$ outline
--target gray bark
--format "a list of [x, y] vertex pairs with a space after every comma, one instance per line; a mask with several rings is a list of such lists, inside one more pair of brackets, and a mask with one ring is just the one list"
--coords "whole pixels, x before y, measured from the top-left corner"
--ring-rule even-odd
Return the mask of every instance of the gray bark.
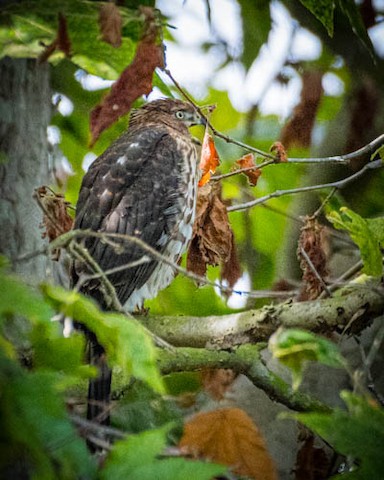
[[0, 62], [0, 218], [0, 253], [10, 259], [14, 270], [21, 275], [28, 283], [33, 284], [46, 278], [48, 259], [41, 255], [24, 262], [15, 261], [20, 255], [34, 251], [42, 246], [40, 223], [42, 219], [42, 213], [33, 198], [34, 189], [49, 182], [49, 173], [47, 130], [51, 114], [51, 96], [48, 65], [37, 65], [35, 60], [3, 58]]

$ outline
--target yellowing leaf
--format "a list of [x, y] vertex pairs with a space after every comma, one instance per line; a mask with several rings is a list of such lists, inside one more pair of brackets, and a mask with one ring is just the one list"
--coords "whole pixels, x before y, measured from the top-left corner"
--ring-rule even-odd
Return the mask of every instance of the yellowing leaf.
[[179, 446], [182, 450], [197, 457], [203, 457], [229, 466], [236, 474], [250, 477], [257, 480], [277, 480], [277, 474], [272, 460], [266, 448], [264, 440], [251, 418], [242, 410], [237, 408], [225, 408], [209, 412], [198, 414], [186, 423], [183, 436], [180, 441]]
[[205, 132], [201, 152], [201, 157], [199, 167], [202, 172], [202, 176], [199, 182], [199, 187], [203, 186], [210, 180], [211, 174], [215, 173], [217, 167], [220, 163], [219, 155], [216, 150], [214, 141], [212, 137], [209, 133], [207, 128]]

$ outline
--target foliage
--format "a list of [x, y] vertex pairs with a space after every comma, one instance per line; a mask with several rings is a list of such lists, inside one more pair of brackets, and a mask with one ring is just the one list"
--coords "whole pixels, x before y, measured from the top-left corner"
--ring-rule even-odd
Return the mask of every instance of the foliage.
[[331, 414], [315, 413], [303, 413], [295, 415], [297, 419], [318, 434], [333, 446], [336, 451], [353, 460], [350, 471], [332, 478], [368, 480], [381, 477], [384, 470], [384, 461], [381, 451], [381, 446], [384, 439], [384, 411], [377, 404], [368, 398], [360, 397], [344, 390], [341, 394], [348, 410], [335, 409]]
[[364, 272], [369, 275], [376, 276], [380, 276], [383, 271], [382, 256], [381, 249], [384, 245], [384, 218], [365, 219], [356, 213], [346, 207], [342, 207], [339, 212], [335, 211], [331, 211], [327, 217], [336, 228], [346, 230], [359, 248], [364, 265]]
[[[39, 293], [33, 291], [18, 279], [1, 271], [0, 317], [1, 335], [0, 347], [1, 419], [1, 448], [3, 453], [0, 468], [5, 472], [12, 472], [12, 465], [19, 465], [32, 474], [32, 478], [75, 478], [78, 474], [93, 478], [96, 470], [94, 464], [87, 451], [85, 444], [78, 436], [67, 415], [64, 400], [64, 389], [85, 376], [89, 377], [90, 371], [83, 363], [84, 340], [80, 337], [62, 338], [58, 324], [51, 321], [53, 311]], [[20, 366], [15, 343], [11, 338], [17, 338], [17, 344], [27, 344], [33, 353], [30, 361], [32, 365], [29, 370]]]
[[219, 475], [225, 471], [224, 467], [217, 465], [194, 461], [186, 461], [179, 458], [169, 458], [161, 461], [157, 458], [162, 452], [166, 443], [166, 437], [171, 425], [167, 425], [161, 429], [153, 430], [130, 436], [125, 440], [117, 442], [102, 471], [101, 478], [105, 480], [113, 478], [140, 479], [151, 479], [156, 478], [160, 480], [182, 480], [187, 476], [204, 480], [209, 480], [214, 476]]
[[293, 376], [293, 388], [297, 389], [301, 383], [304, 367], [310, 361], [316, 362], [333, 367], [341, 368], [345, 366], [345, 362], [342, 357], [337, 346], [330, 341], [307, 331], [295, 329], [279, 329], [269, 338], [269, 349], [275, 358], [279, 359], [280, 362], [290, 368]]
[[[1, 429], [2, 467], [6, 474], [17, 462], [35, 478], [120, 478], [210, 478], [226, 471], [223, 467], [175, 458], [158, 459], [166, 447], [170, 421], [181, 421], [180, 409], [162, 397], [164, 386], [156, 365], [155, 349], [146, 331], [134, 320], [116, 314], [100, 312], [94, 304], [80, 295], [46, 284], [39, 294], [18, 279], [2, 272], [0, 294], [1, 331], [0, 343]], [[105, 90], [91, 91], [81, 87], [81, 79], [90, 73], [106, 80], [118, 80], [134, 58], [145, 27], [139, 3], [154, 6], [154, 1], [140, 2], [127, 0], [109, 8], [117, 20], [112, 38], [108, 16], [99, 24], [99, 15], [106, 2], [24, 0], [6, 4], [0, 13], [0, 56], [37, 58], [51, 63], [52, 90], [72, 103], [73, 111], [69, 114], [56, 113], [52, 121], [60, 134], [59, 148], [72, 166], [73, 175], [59, 179], [68, 200], [75, 204], [82, 176], [84, 159], [89, 150], [89, 117], [92, 109], [103, 101]], [[342, 92], [333, 96], [322, 93], [311, 129], [315, 146], [326, 156], [366, 142], [361, 132], [374, 136], [374, 123], [365, 119], [381, 104], [377, 96], [367, 108], [367, 97], [382, 81], [374, 66], [383, 62], [373, 49], [367, 30], [369, 24], [354, 0], [283, 2], [295, 16], [297, 6], [303, 6], [304, 14], [297, 13], [297, 22], [320, 37], [322, 45], [318, 58], [306, 62], [289, 54], [269, 83], [282, 87], [303, 78], [305, 72], [316, 70], [323, 76], [331, 74], [342, 83]], [[125, 386], [132, 377], [141, 380], [129, 392], [120, 408], [118, 425], [135, 434], [117, 443], [99, 473], [83, 442], [70, 422], [65, 403], [67, 389], [96, 373], [83, 363], [84, 339], [78, 334], [63, 339], [58, 323], [50, 320], [56, 312], [75, 319], [94, 331], [106, 350], [111, 364], [124, 373]], [[249, 75], [273, 28], [270, 0], [238, 0], [242, 29], [242, 51], [236, 56], [219, 37], [216, 45], [201, 45], [202, 50], [225, 50], [224, 59], [209, 81], [205, 98], [199, 98], [199, 103], [218, 104], [210, 119], [216, 128], [249, 145], [268, 151], [278, 138], [282, 125], [281, 118], [263, 113], [259, 99], [249, 112], [236, 110], [227, 92], [217, 89], [216, 75], [229, 66], [240, 65]], [[293, 222], [298, 222], [301, 212], [297, 208], [292, 223], [292, 209], [298, 203], [309, 204], [308, 196], [296, 203], [292, 196], [281, 196], [261, 208], [229, 213], [231, 238], [235, 240], [242, 270], [249, 275], [250, 289], [272, 288], [287, 258], [283, 250]], [[383, 437], [382, 410], [363, 399], [344, 393], [349, 412], [335, 410], [330, 414], [302, 414], [296, 417], [321, 435], [340, 453], [353, 456], [361, 466], [348, 478], [377, 478], [382, 470], [378, 441], [372, 441], [374, 431], [378, 440]], [[361, 182], [356, 186], [362, 194], [356, 196], [354, 188], [339, 193], [342, 207], [328, 212], [328, 219], [335, 228], [347, 231], [359, 249], [367, 275], [382, 276], [382, 249], [384, 245], [384, 229], [381, 197], [383, 175], [379, 173], [371, 183]], [[311, 167], [291, 163], [277, 164], [252, 171], [251, 189], [246, 178], [237, 175], [222, 184], [223, 206], [267, 195], [277, 190], [294, 189], [306, 183], [310, 174], [329, 169], [323, 165]], [[295, 388], [300, 383], [304, 366], [309, 360], [343, 368], [345, 362], [334, 344], [309, 332], [289, 330], [276, 333], [269, 343], [275, 356], [292, 369]], [[219, 315], [230, 311], [225, 298], [209, 286], [198, 289], [192, 281], [179, 275], [173, 284], [150, 303], [151, 313], [180, 313], [186, 315]], [[244, 149], [218, 138], [214, 140], [221, 160], [220, 170], [227, 173], [244, 153]], [[126, 119], [121, 119], [100, 136], [91, 152], [98, 156], [126, 127]], [[155, 72], [152, 83], [165, 95], [180, 95], [179, 91]], [[167, 41], [176, 42], [167, 24], [168, 19], [159, 17], [156, 27]], [[288, 157], [313, 155], [306, 144], [289, 149]], [[345, 121], [346, 110], [353, 111], [350, 98], [362, 102], [350, 122]], [[220, 268], [209, 266], [208, 278], [213, 281], [220, 277]], [[244, 419], [241, 414], [230, 421], [232, 434]], [[357, 54], [351, 62], [348, 51], [355, 52], [357, 43], [369, 59]], [[379, 83], [364, 91], [363, 77]], [[254, 427], [247, 424], [245, 437], [251, 445], [255, 438], [248, 438]], [[288, 282], [296, 276], [293, 268], [282, 280]], [[338, 131], [341, 124], [351, 126], [347, 134]], [[238, 453], [240, 458], [246, 450], [248, 459], [253, 455], [243, 446]], [[261, 305], [265, 300], [248, 300], [248, 305]], [[263, 162], [262, 155], [252, 158], [256, 166]], [[265, 475], [273, 475], [273, 467], [269, 466]], [[348, 138], [341, 146], [333, 141]], [[347, 52], [341, 39], [349, 40]], [[141, 94], [141, 90], [130, 97], [129, 102]], [[137, 98], [133, 106], [140, 105], [143, 99]], [[366, 122], [359, 128], [359, 116]], [[335, 136], [326, 139], [326, 130]], [[220, 429], [226, 422], [215, 425]], [[312, 99], [302, 98], [304, 104]], [[203, 427], [201, 419], [196, 426]]]

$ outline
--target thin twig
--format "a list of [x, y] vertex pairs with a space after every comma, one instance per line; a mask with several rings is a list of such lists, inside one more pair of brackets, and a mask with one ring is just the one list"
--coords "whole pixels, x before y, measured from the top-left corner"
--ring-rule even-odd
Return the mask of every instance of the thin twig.
[[262, 197], [245, 203], [227, 207], [227, 211], [241, 211], [269, 201], [271, 199], [280, 197], [286, 195], [290, 195], [329, 188], [341, 189], [350, 183], [356, 180], [365, 174], [369, 170], [384, 167], [384, 162], [380, 159], [368, 163], [360, 170], [352, 175], [341, 180], [324, 184], [303, 187], [285, 190], [278, 190]]
[[304, 248], [300, 245], [300, 252], [304, 258], [304, 259], [312, 272], [320, 283], [322, 287], [324, 292], [326, 292], [329, 297], [332, 297], [332, 294], [325, 282], [317, 270], [307, 253]]
[[275, 161], [272, 160], [266, 161], [259, 165], [256, 165], [235, 170], [224, 174], [216, 175], [212, 176], [209, 181], [218, 181], [224, 179], [243, 173], [247, 172], [252, 170], [261, 169], [267, 166], [275, 163]]
[[[353, 158], [357, 158], [367, 153], [372, 153], [384, 144], [384, 133], [361, 148], [347, 154], [324, 157], [291, 158], [286, 159], [288, 163], [314, 163], [320, 164], [325, 163], [348, 164]], [[201, 109], [185, 91], [167, 68], [164, 71], [184, 98], [190, 103], [191, 103], [198, 112], [206, 121], [213, 134], [227, 142], [238, 146], [248, 151], [256, 153], [261, 156], [272, 159], [274, 164], [279, 162], [279, 158], [273, 155], [238, 140], [232, 138], [218, 131], [209, 121], [204, 114]]]

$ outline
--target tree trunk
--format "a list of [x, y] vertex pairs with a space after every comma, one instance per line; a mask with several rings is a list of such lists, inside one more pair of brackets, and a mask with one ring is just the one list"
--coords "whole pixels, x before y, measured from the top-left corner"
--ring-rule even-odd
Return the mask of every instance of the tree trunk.
[[43, 246], [40, 226], [43, 214], [33, 199], [34, 188], [49, 182], [49, 171], [47, 129], [51, 114], [51, 96], [48, 65], [37, 65], [35, 60], [3, 58], [0, 62], [0, 172], [0, 253], [10, 259], [14, 270], [21, 275], [29, 283], [34, 284], [47, 276], [48, 258], [40, 254], [27, 261], [19, 262], [15, 260], [21, 255], [35, 251]]

